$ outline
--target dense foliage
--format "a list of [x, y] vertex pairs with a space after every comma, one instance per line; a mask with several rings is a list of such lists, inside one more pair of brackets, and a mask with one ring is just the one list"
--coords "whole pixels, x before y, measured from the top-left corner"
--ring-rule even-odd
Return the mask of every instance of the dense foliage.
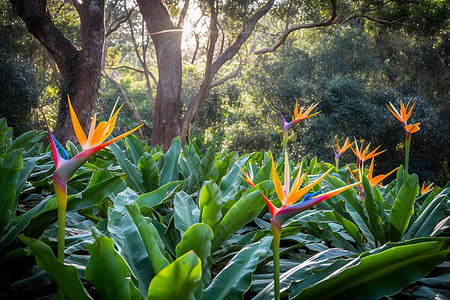
[[[54, 165], [50, 151], [43, 148], [41, 140], [46, 133], [39, 131], [30, 131], [14, 139], [4, 120], [0, 120], [0, 187], [3, 192], [0, 223], [1, 293], [2, 297], [48, 297], [56, 293], [56, 283], [68, 299], [201, 299], [272, 299], [273, 285], [270, 216], [261, 194], [266, 194], [275, 205], [279, 204], [273, 181], [270, 152], [259, 152], [243, 155], [225, 150], [217, 152], [214, 143], [204, 153], [194, 142], [182, 147], [179, 139], [175, 139], [165, 154], [158, 147], [152, 148], [132, 135], [99, 151], [75, 173], [68, 183], [65, 247], [65, 265], [55, 258], [57, 235], [57, 201], [52, 183]], [[282, 297], [293, 299], [311, 298], [334, 299], [345, 296], [354, 299], [376, 299], [382, 296], [391, 298], [449, 295], [450, 291], [442, 286], [448, 276], [450, 201], [448, 185], [442, 188], [436, 186], [431, 191], [419, 190], [423, 179], [414, 174], [408, 175], [400, 165], [395, 179], [381, 185], [372, 185], [369, 180], [372, 176], [366, 168], [361, 184], [289, 219], [283, 227], [280, 252]], [[350, 173], [355, 167], [354, 163], [339, 169], [329, 163], [304, 157], [299, 163], [290, 161], [289, 183], [300, 172], [307, 177], [305, 184], [315, 180], [327, 170], [331, 171], [314, 190], [339, 188], [354, 180]], [[65, 145], [70, 159], [82, 150], [69, 142]], [[240, 167], [253, 176], [254, 188], [243, 180]], [[276, 172], [283, 178], [284, 158], [276, 159]]]

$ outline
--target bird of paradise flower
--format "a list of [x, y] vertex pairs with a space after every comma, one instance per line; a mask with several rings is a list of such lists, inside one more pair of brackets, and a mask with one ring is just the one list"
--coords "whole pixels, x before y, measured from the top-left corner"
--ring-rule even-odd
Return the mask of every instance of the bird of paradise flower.
[[406, 124], [411, 115], [413, 109], [415, 105], [415, 101], [410, 108], [409, 109], [410, 100], [405, 107], [402, 101], [400, 101], [400, 112], [397, 111], [393, 104], [389, 101], [389, 106], [387, 105], [388, 108], [391, 112], [401, 124], [406, 131], [405, 144], [405, 172], [408, 173], [409, 160], [409, 156], [411, 140], [411, 134], [420, 131], [420, 122], [413, 124]]
[[53, 174], [53, 183], [57, 199], [58, 209], [58, 247], [57, 256], [60, 261], [64, 262], [65, 223], [65, 216], [67, 205], [67, 183], [70, 178], [75, 172], [79, 168], [97, 152], [101, 149], [137, 130], [141, 125], [127, 132], [105, 142], [105, 141], [111, 134], [114, 128], [118, 114], [123, 105], [114, 113], [117, 103], [114, 107], [109, 120], [100, 122], [96, 128], [96, 115], [94, 115], [87, 138], [84, 133], [69, 99], [68, 99], [71, 118], [76, 136], [83, 150], [73, 158], [69, 159], [69, 155], [53, 135], [49, 127], [44, 114], [44, 118], [50, 138], [51, 149], [55, 165], [55, 170]]

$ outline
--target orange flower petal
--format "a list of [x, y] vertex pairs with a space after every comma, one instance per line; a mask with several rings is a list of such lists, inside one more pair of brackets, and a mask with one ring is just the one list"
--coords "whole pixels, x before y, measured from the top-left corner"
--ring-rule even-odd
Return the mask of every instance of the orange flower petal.
[[84, 149], [84, 145], [86, 144], [86, 137], [80, 124], [72, 106], [70, 100], [69, 96], [68, 95], [68, 100], [70, 113], [74, 130], [79, 143]]
[[284, 192], [280, 181], [277, 174], [274, 160], [273, 155], [271, 156], [272, 160], [272, 165], [273, 181], [277, 195], [281, 202], [284, 204], [285, 200], [286, 200], [286, 196]]

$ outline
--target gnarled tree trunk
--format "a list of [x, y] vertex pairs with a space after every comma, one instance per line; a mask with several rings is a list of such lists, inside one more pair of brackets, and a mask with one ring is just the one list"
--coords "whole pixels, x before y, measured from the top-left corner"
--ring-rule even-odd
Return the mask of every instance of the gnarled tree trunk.
[[76, 1], [71, 2], [76, 8], [80, 17], [81, 29], [81, 49], [71, 43], [55, 25], [47, 8], [47, 0], [10, 0], [17, 10], [18, 15], [23, 19], [30, 33], [35, 36], [54, 58], [62, 78], [61, 98], [59, 106], [57, 123], [54, 133], [61, 143], [65, 143], [68, 139], [76, 141], [68, 108], [67, 95], [69, 95], [82, 127], [86, 130], [90, 119], [92, 107], [97, 95], [99, 80], [101, 73], [102, 52], [105, 32], [104, 23], [105, 0], [91, 0], [80, 3]]

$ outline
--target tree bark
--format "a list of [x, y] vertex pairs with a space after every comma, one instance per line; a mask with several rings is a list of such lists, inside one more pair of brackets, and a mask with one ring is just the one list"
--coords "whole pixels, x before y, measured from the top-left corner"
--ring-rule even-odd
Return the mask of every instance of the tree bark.
[[151, 145], [161, 145], [164, 151], [169, 148], [174, 137], [179, 136], [181, 125], [181, 102], [180, 97], [182, 81], [182, 65], [181, 46], [182, 28], [173, 24], [170, 16], [166, 8], [162, 2], [158, 0], [136, 0], [154, 44], [156, 52], [158, 71], [159, 75], [155, 100], [153, 125], [151, 141]]
[[105, 32], [104, 23], [105, 0], [93, 0], [80, 2], [72, 1], [80, 16], [81, 30], [81, 48], [79, 48], [66, 38], [62, 32], [56, 27], [48, 10], [46, 0], [9, 0], [16, 8], [18, 14], [24, 21], [30, 33], [35, 36], [54, 58], [62, 78], [61, 99], [59, 105], [58, 117], [54, 134], [62, 144], [69, 140], [76, 141], [68, 108], [67, 96], [69, 95], [82, 127], [86, 130], [89, 124], [93, 104], [96, 99], [101, 72], [102, 52]]

